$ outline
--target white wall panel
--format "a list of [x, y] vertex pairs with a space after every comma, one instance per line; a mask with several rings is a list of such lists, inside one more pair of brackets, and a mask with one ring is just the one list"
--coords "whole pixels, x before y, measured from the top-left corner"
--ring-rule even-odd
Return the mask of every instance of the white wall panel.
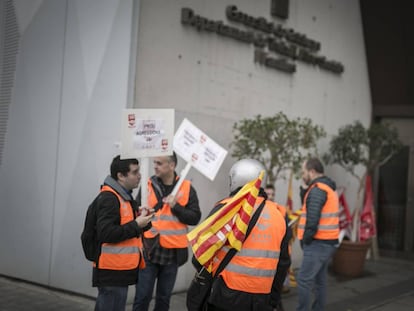
[[[83, 293], [87, 292], [95, 294], [95, 289], [91, 289], [91, 265], [84, 259], [80, 243], [80, 234], [87, 205], [97, 194], [105, 176], [109, 174], [109, 164], [117, 151], [113, 143], [120, 140], [120, 130], [121, 110], [127, 106], [127, 94], [132, 8], [132, 1], [119, 1], [114, 8], [115, 0], [108, 3], [99, 3], [100, 8], [107, 14], [96, 19], [93, 27], [83, 20], [93, 17], [93, 11], [81, 1], [76, 5], [69, 1], [67, 40], [64, 66], [61, 129], [59, 139], [59, 146], [56, 197], [57, 210], [54, 221], [55, 226], [52, 253], [52, 285], [58, 287], [68, 287]], [[92, 56], [90, 51], [95, 41], [102, 51], [97, 53], [98, 63], [93, 66], [85, 66]], [[78, 14], [85, 11], [91, 14]], [[93, 7], [97, 8], [95, 2]], [[110, 29], [106, 27], [109, 23]]]
[[25, 25], [20, 45], [13, 102], [10, 109], [10, 117], [3, 164], [0, 168], [0, 192], [2, 200], [0, 218], [9, 220], [0, 227], [0, 240], [3, 245], [14, 245], [0, 256], [0, 273], [67, 290], [95, 296], [96, 290], [91, 287], [91, 265], [83, 256], [80, 240], [80, 235], [87, 207], [98, 192], [102, 181], [109, 172], [109, 166], [113, 156], [120, 152], [114, 144], [120, 141], [120, 123], [121, 111], [127, 104], [133, 5], [132, 1], [97, 0], [87, 1], [60, 1], [38, 2], [26, 5], [21, 0], [16, 7], [21, 25]]
[[20, 30], [23, 34], [24, 33], [26, 29], [30, 24], [35, 16], [36, 16], [37, 12], [42, 5], [44, 0], [33, 0], [29, 1], [25, 0], [15, 0], [13, 1], [15, 8], [17, 17], [19, 24]]
[[0, 171], [0, 190], [1, 204], [0, 217], [3, 221], [0, 227], [0, 243], [7, 246], [7, 251], [2, 251], [0, 269], [0, 273], [45, 284], [49, 283], [50, 254], [54, 209], [57, 151], [61, 94], [61, 84], [64, 36], [65, 7], [60, 0], [40, 6], [31, 20], [31, 26], [21, 35], [20, 48], [17, 57], [16, 79], [13, 100], [10, 106], [8, 126], [3, 162]]

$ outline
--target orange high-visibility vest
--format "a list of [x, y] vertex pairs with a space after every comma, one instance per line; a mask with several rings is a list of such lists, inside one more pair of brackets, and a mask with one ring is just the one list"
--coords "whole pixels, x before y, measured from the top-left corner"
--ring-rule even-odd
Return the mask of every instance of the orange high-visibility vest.
[[286, 207], [277, 203], [275, 203], [279, 211], [285, 219], [287, 212], [287, 211]]
[[[101, 247], [101, 253], [98, 260], [98, 269], [119, 270], [130, 270], [135, 269], [138, 267], [141, 269], [145, 268], [145, 262], [142, 253], [142, 239], [137, 237], [117, 243], [103, 243]], [[123, 199], [115, 190], [105, 184], [101, 189], [101, 192], [106, 191], [110, 192], [117, 196], [120, 206], [120, 219], [121, 217], [120, 226], [134, 220], [135, 216], [130, 202]]]
[[[152, 228], [144, 233], [144, 238], [155, 238], [159, 233], [160, 239], [160, 245], [165, 248], [185, 248], [189, 245], [186, 236], [188, 232], [188, 226], [180, 222], [176, 216], [172, 214], [171, 207], [167, 204], [163, 204], [162, 208], [156, 212], [152, 221]], [[186, 206], [189, 200], [190, 188], [191, 183], [187, 180], [184, 180], [179, 189], [176, 196], [178, 205]], [[156, 205], [158, 201], [153, 188], [151, 179], [148, 184], [148, 205], [152, 208]]]
[[[249, 293], [255, 293], [266, 294], [270, 293], [279, 260], [281, 244], [286, 232], [286, 226], [285, 219], [278, 210], [274, 203], [267, 200], [261, 214], [246, 240], [243, 242], [242, 249], [238, 251], [220, 274], [225, 282], [226, 286], [232, 289]], [[220, 263], [228, 252], [229, 248], [225, 246], [218, 251], [213, 263], [213, 273], [215, 273]], [[255, 210], [264, 199], [260, 197], [256, 199]]]
[[[312, 187], [317, 187], [326, 192], [327, 194], [327, 199], [321, 211], [321, 216], [319, 222], [317, 231], [313, 238], [321, 240], [331, 240], [338, 239], [339, 233], [339, 204], [337, 192], [327, 185], [323, 183], [315, 183]], [[304, 231], [306, 223], [306, 200], [309, 193], [311, 189], [309, 189], [305, 197], [303, 202], [302, 213], [300, 217], [297, 232], [299, 240], [303, 240]]]

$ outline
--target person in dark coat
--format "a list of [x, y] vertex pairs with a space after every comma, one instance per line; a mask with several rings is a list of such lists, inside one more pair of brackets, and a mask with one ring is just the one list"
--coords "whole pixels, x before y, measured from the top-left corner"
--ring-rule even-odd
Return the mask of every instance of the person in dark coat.
[[139, 213], [138, 205], [131, 195], [133, 189], [137, 187], [141, 178], [138, 160], [134, 159], [121, 160], [119, 155], [113, 159], [110, 170], [110, 175], [106, 177], [99, 195], [96, 200], [96, 233], [100, 245], [93, 270], [92, 285], [98, 288], [98, 295], [96, 300], [95, 311], [116, 311], [125, 310], [128, 289], [129, 285], [136, 284], [138, 270], [143, 261], [140, 249], [142, 245], [141, 237], [144, 231], [150, 229], [153, 212], [148, 208], [146, 213]]

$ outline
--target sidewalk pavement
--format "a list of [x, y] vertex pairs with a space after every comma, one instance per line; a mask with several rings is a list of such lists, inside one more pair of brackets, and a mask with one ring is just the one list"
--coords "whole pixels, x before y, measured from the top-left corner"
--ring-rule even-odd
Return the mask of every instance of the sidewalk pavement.
[[[349, 279], [338, 277], [330, 272], [328, 278], [328, 297], [325, 311], [403, 311], [414, 310], [414, 261], [385, 258], [381, 258], [377, 260], [367, 260], [365, 266], [363, 275], [358, 278]], [[64, 292], [5, 277], [0, 276], [0, 311], [47, 311], [51, 310], [68, 311], [94, 310], [94, 299]], [[295, 310], [297, 299], [296, 288], [291, 288], [290, 292], [283, 295], [283, 302], [285, 311], [291, 311]], [[172, 296], [170, 311], [181, 311], [186, 310], [185, 303], [185, 293], [177, 293]], [[131, 310], [132, 306], [128, 304], [127, 311]]]

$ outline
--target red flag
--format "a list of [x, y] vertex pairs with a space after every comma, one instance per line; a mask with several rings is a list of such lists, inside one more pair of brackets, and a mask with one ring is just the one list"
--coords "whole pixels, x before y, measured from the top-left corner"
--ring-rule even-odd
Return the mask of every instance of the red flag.
[[349, 208], [348, 204], [345, 197], [344, 191], [343, 190], [338, 199], [339, 199], [339, 227], [342, 232], [343, 230], [343, 236], [348, 236], [346, 237], [351, 238], [352, 234], [352, 217]]
[[366, 179], [365, 192], [365, 198], [364, 207], [360, 219], [360, 240], [363, 241], [368, 239], [376, 235], [376, 230], [375, 215], [373, 202], [373, 198], [372, 183], [371, 176], [367, 175]]
[[352, 223], [352, 218], [349, 209], [349, 207], [347, 202], [343, 191], [339, 197], [339, 224], [340, 230], [345, 229], [349, 229]]
[[292, 186], [293, 172], [291, 171], [289, 179], [288, 190], [287, 200], [286, 202], [287, 212], [290, 213], [293, 211], [293, 202], [292, 200], [293, 196], [292, 192], [293, 194]]

